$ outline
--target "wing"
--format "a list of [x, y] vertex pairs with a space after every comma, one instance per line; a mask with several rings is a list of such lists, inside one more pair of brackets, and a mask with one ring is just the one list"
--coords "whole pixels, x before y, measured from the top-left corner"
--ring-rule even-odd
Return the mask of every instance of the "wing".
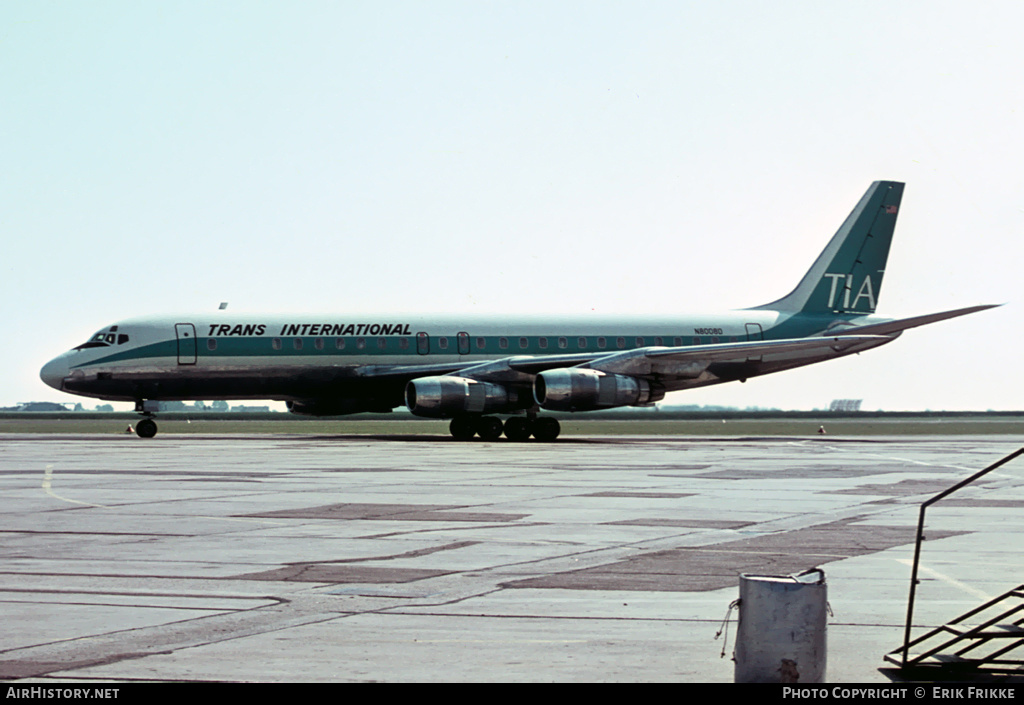
[[[675, 347], [654, 346], [624, 351], [508, 357], [484, 362], [453, 362], [407, 365], [368, 365], [331, 370], [318, 368], [298, 389], [282, 398], [291, 399], [290, 408], [297, 413], [333, 414], [388, 410], [408, 401], [410, 387], [414, 398], [424, 401], [421, 415], [447, 417], [462, 413], [502, 413], [528, 408], [534, 404], [533, 387], [561, 384], [561, 393], [576, 394], [580, 385], [591, 385], [597, 396], [563, 404], [569, 411], [658, 401], [667, 392], [749, 378], [865, 351], [894, 340], [904, 330], [994, 307], [986, 305], [858, 326], [848, 321], [837, 322], [823, 335], [799, 339], [761, 340]], [[564, 408], [545, 404], [545, 408]]]
[[760, 363], [766, 360], [806, 363], [868, 349], [889, 342], [893, 337], [882, 335], [844, 335], [831, 337], [742, 342], [676, 347], [645, 347], [627, 351], [535, 356], [514, 356], [493, 361], [469, 364], [461, 363], [402, 366], [370, 366], [359, 369], [358, 376], [398, 382], [431, 376], [450, 375], [499, 384], [530, 384], [536, 375], [547, 370], [573, 367], [664, 381], [678, 378], [687, 379], [698, 377], [712, 365], [724, 363]]
[[731, 365], [742, 365], [754, 374], [759, 366], [784, 364], [794, 366], [862, 351], [892, 341], [892, 337], [880, 335], [852, 335], [837, 337], [756, 341], [669, 348], [645, 348], [602, 357], [584, 366], [606, 373], [626, 375], [643, 378], [655, 378], [662, 381], [677, 379], [693, 379], [716, 367], [722, 368]]

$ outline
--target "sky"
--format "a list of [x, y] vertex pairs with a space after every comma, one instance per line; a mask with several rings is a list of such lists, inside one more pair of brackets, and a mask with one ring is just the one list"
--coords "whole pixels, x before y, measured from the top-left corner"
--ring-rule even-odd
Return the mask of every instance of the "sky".
[[858, 398], [868, 410], [1010, 410], [1024, 407], [1022, 263], [1024, 259], [1024, 3], [915, 1], [531, 2], [446, 1], [328, 2], [7, 2], [0, 3], [0, 296], [7, 343], [0, 351], [0, 406], [34, 400], [100, 402], [55, 392], [37, 377], [43, 363], [115, 321], [135, 315], [214, 310], [225, 300], [233, 311], [429, 312], [674, 314], [752, 307], [788, 294], [873, 180], [907, 182], [877, 313], [897, 318], [992, 302], [1003, 307], [913, 330], [877, 351], [779, 374], [667, 396], [670, 403], [806, 409], [827, 407], [832, 398]]

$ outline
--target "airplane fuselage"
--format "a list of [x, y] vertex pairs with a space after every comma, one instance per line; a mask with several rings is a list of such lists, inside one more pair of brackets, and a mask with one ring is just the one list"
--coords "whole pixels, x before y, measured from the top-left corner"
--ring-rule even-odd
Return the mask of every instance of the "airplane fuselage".
[[[711, 314], [693, 314], [671, 319], [648, 317], [526, 317], [499, 321], [484, 317], [361, 315], [351, 317], [316, 315], [261, 316], [224, 313], [128, 319], [98, 332], [91, 347], [80, 346], [51, 361], [41, 372], [46, 383], [69, 392], [111, 401], [221, 399], [272, 399], [286, 401], [347, 397], [362, 399], [370, 409], [394, 408], [402, 403], [404, 380], [393, 385], [367, 384], [366, 369], [394, 366], [460, 367], [519, 356], [566, 356], [566, 360], [654, 347], [683, 347], [802, 337], [837, 332], [836, 317], [787, 315], [772, 311], [745, 310]], [[674, 391], [763, 374], [794, 361], [791, 353], [751, 360], [741, 376], [736, 368], [719, 375], [708, 369], [691, 378], [665, 380], [665, 391]], [[867, 317], [849, 317], [861, 326]], [[841, 356], [828, 351], [820, 359]], [[802, 355], [799, 364], [812, 362]]]

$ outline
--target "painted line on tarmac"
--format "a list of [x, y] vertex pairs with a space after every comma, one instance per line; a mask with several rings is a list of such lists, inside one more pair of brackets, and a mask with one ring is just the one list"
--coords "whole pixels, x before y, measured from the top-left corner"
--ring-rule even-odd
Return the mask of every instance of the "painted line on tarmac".
[[[112, 508], [108, 505], [104, 505], [86, 502], [65, 497], [58, 495], [52, 490], [53, 474], [53, 469], [54, 465], [50, 464], [45, 467], [42, 488], [46, 494], [58, 500], [90, 507], [101, 508]], [[279, 525], [285, 525], [285, 522], [254, 518], [213, 516], [199, 515], [198, 518], [249, 523]]]
[[[988, 601], [994, 598], [985, 592], [972, 587], [960, 581], [945, 575], [926, 566], [920, 565], [919, 570], [928, 574], [937, 579], [963, 591], [979, 599]], [[909, 559], [897, 559], [898, 562], [908, 566], [912, 566], [913, 561]]]
[[[864, 457], [874, 457], [879, 459], [899, 462], [926, 467], [943, 468], [948, 468], [975, 472], [979, 469], [948, 463], [938, 463], [912, 459], [878, 453], [867, 453]], [[822, 443], [817, 443], [812, 447], [821, 448], [825, 448], [833, 452], [842, 454], [846, 453], [847, 449], [837, 446], [830, 445]], [[810, 447], [810, 441], [793, 441], [788, 444], [803, 447]]]
[[52, 490], [53, 464], [45, 466], [42, 488], [46, 494], [58, 500], [88, 506], [102, 508], [110, 508], [105, 505], [95, 504], [67, 498], [56, 494]]

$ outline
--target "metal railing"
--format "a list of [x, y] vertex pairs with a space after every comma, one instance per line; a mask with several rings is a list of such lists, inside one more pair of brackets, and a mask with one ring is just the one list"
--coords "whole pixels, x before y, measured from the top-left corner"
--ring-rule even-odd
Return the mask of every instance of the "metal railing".
[[901, 668], [906, 669], [909, 650], [911, 644], [910, 637], [920, 558], [924, 527], [925, 515], [927, 508], [1001, 466], [1024, 454], [1024, 447], [1016, 451], [931, 498], [921, 505], [918, 524], [911, 578], [907, 613], [902, 651]]

